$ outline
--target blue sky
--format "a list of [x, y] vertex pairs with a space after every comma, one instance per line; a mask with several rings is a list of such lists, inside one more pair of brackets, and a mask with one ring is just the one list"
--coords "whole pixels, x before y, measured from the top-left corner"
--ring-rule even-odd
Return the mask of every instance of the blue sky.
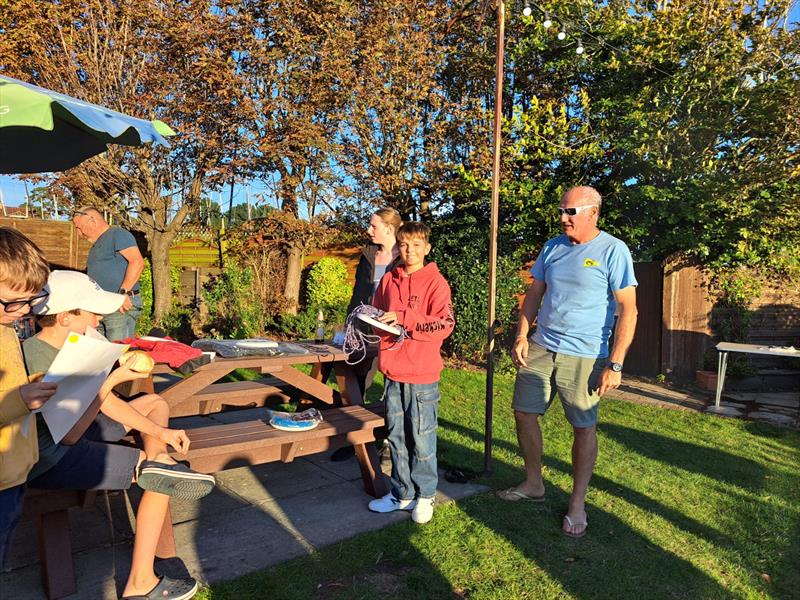
[[[0, 175], [0, 192], [2, 199], [6, 206], [18, 206], [25, 203], [25, 189], [23, 181], [11, 176]], [[254, 180], [248, 183], [251, 202], [255, 202], [256, 195], [261, 195], [274, 206], [276, 202], [269, 186], [263, 182]], [[234, 186], [234, 204], [241, 204], [245, 202], [246, 195], [245, 184]], [[800, 23], [800, 1], [795, 1], [790, 12], [790, 23]], [[223, 207], [227, 208], [231, 189], [227, 185], [221, 194]], [[213, 192], [212, 199], [216, 201], [220, 199], [220, 194]], [[33, 186], [28, 184], [29, 189]]]

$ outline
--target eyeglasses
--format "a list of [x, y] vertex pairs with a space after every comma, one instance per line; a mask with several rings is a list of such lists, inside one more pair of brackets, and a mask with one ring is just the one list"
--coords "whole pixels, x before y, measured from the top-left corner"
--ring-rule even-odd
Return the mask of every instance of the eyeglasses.
[[12, 313], [20, 310], [28, 305], [31, 309], [44, 303], [49, 296], [49, 292], [45, 292], [32, 298], [25, 300], [6, 301], [0, 300], [0, 305], [2, 305], [5, 312]]
[[559, 207], [557, 209], [559, 217], [560, 216], [565, 214], [569, 216], [574, 216], [583, 211], [587, 209], [597, 207], [597, 205], [582, 205], [584, 206], [572, 207], [565, 208]]

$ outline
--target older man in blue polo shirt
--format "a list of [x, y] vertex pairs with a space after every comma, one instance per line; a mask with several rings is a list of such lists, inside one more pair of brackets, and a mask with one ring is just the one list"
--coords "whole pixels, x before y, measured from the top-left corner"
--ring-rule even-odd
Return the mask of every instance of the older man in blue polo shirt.
[[126, 298], [120, 310], [104, 316], [98, 328], [111, 342], [134, 336], [137, 321], [142, 309], [139, 281], [144, 265], [144, 261], [132, 234], [127, 230], [110, 226], [99, 211], [92, 207], [83, 207], [73, 213], [73, 223], [81, 235], [93, 243], [87, 258], [87, 274], [98, 283], [103, 290], [116, 293], [125, 294]]
[[[500, 498], [510, 501], [544, 501], [545, 491], [541, 470], [543, 442], [538, 417], [544, 414], [557, 393], [574, 433], [572, 452], [573, 491], [562, 527], [563, 534], [581, 538], [587, 531], [585, 497], [597, 455], [596, 426], [599, 400], [604, 393], [620, 385], [624, 359], [634, 335], [637, 317], [635, 289], [637, 285], [630, 251], [622, 241], [600, 230], [597, 225], [602, 202], [600, 194], [590, 186], [571, 188], [562, 198], [558, 208], [563, 234], [546, 242], [532, 269], [533, 282], [526, 294], [520, 314], [512, 358], [518, 369], [513, 399], [518, 439], [525, 463], [526, 480], [517, 486], [498, 492]], [[613, 349], [608, 350], [612, 327], [614, 331]], [[535, 321], [536, 331], [530, 334]]]

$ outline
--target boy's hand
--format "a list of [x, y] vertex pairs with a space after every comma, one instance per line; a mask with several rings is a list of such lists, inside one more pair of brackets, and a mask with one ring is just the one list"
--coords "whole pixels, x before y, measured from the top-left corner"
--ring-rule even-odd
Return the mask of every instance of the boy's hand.
[[184, 430], [170, 429], [164, 427], [158, 437], [161, 441], [170, 446], [182, 454], [186, 454], [188, 452], [190, 445], [190, 441]]
[[110, 384], [112, 388], [122, 383], [139, 379], [144, 379], [150, 376], [150, 373], [134, 371], [129, 368], [128, 363], [122, 365], [113, 371], [108, 377], [107, 382]]
[[57, 384], [49, 382], [37, 382], [20, 386], [20, 395], [27, 408], [31, 411], [41, 408], [47, 400], [54, 395], [57, 390]]
[[386, 312], [377, 319], [379, 321], [386, 324], [391, 325], [395, 325], [398, 320], [398, 316], [396, 312], [389, 311], [391, 312]]
[[528, 355], [529, 345], [529, 340], [525, 336], [521, 336], [516, 339], [511, 355], [513, 364], [518, 368], [523, 367], [527, 367], [526, 359]]

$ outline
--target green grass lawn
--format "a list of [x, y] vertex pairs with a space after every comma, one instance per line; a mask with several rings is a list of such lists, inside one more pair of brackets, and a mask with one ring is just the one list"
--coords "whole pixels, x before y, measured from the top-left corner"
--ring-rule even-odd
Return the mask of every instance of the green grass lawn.
[[[345, 599], [554, 598], [800, 598], [800, 433], [748, 422], [608, 400], [601, 404], [599, 434], [600, 454], [587, 500], [589, 528], [586, 537], [575, 541], [559, 533], [571, 486], [570, 465], [571, 433], [559, 404], [554, 406], [544, 420], [546, 503], [506, 503], [488, 493], [438, 507], [432, 522], [420, 527], [409, 520], [374, 533], [364, 534], [306, 557], [203, 590], [197, 598]], [[446, 370], [442, 377], [439, 437], [440, 466], [482, 470], [485, 380], [482, 372]], [[495, 445], [493, 474], [477, 480], [497, 489], [518, 483], [523, 476], [510, 405], [513, 377], [497, 376], [495, 387]], [[381, 394], [379, 380], [369, 394], [374, 398]]]

